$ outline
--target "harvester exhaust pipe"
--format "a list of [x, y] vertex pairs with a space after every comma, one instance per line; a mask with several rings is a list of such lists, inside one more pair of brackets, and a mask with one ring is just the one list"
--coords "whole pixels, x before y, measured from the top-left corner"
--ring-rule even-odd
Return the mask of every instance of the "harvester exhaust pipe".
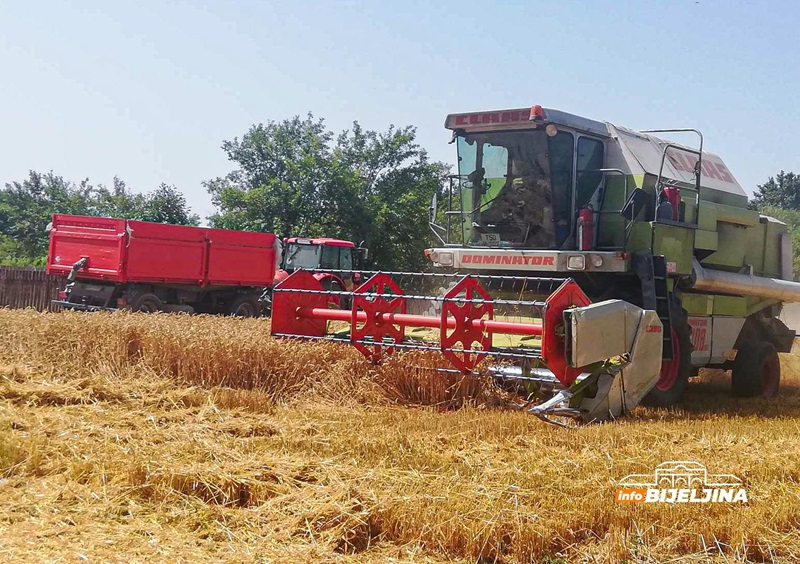
[[716, 270], [706, 269], [695, 259], [693, 263], [693, 269], [691, 277], [691, 288], [702, 292], [741, 295], [773, 299], [783, 301], [800, 302], [800, 283], [791, 281]]
[[[488, 369], [502, 380], [509, 379], [509, 363], [516, 363], [520, 379], [538, 386], [539, 405], [525, 404], [518, 406], [548, 422], [559, 423], [555, 418], [569, 417], [584, 422], [612, 419], [631, 411], [652, 388], [659, 377], [661, 360], [662, 326], [656, 313], [617, 299], [593, 304], [573, 280], [548, 280], [559, 286], [543, 301], [493, 299], [481, 284], [480, 277], [463, 276], [441, 296], [421, 296], [404, 294], [396, 281], [387, 273], [376, 273], [352, 292], [328, 292], [309, 271], [297, 270], [274, 289], [271, 333], [280, 338], [325, 339], [349, 343], [375, 364], [400, 349], [437, 350], [462, 374], [476, 374], [485, 359], [491, 358], [499, 364]], [[407, 302], [416, 300], [434, 300], [442, 304], [438, 315], [407, 314]], [[501, 342], [510, 335], [541, 338], [539, 345], [497, 346], [494, 337], [499, 335]], [[329, 308], [331, 294], [347, 294], [352, 305], [350, 311]], [[426, 327], [437, 331], [438, 339], [407, 338], [406, 330]], [[517, 321], [498, 311], [509, 304], [515, 308]]]

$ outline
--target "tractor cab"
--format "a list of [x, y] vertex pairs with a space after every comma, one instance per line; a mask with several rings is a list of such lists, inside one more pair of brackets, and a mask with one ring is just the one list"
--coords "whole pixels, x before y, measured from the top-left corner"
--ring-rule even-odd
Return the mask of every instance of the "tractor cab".
[[354, 242], [330, 238], [311, 238], [291, 237], [284, 240], [283, 258], [281, 264], [281, 268], [276, 277], [276, 282], [280, 282], [293, 272], [299, 269], [317, 271], [314, 276], [326, 281], [332, 287], [339, 286], [341, 290], [351, 290], [353, 285], [361, 282], [360, 272], [367, 255], [367, 248], [357, 247]]

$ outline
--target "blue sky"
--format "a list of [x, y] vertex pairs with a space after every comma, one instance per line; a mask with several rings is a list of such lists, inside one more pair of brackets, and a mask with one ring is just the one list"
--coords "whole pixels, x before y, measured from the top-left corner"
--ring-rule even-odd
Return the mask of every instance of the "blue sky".
[[664, 2], [492, 2], [480, 1], [331, 2], [71, 1], [3, 1], [0, 5], [0, 183], [23, 178], [29, 170], [51, 170], [70, 179], [109, 184], [116, 173], [139, 192], [155, 188], [161, 181], [177, 185], [202, 217], [214, 211], [200, 182], [231, 171], [220, 142], [243, 134], [251, 124], [313, 112], [337, 132], [357, 120], [368, 128], [384, 130], [389, 124], [418, 126], [419, 141], [435, 159], [453, 163], [454, 154], [442, 122], [449, 112], [543, 105], [634, 128], [697, 127], [706, 134], [706, 148], [721, 155], [742, 185], [750, 190], [781, 169], [800, 171], [800, 3], [687, 0]]

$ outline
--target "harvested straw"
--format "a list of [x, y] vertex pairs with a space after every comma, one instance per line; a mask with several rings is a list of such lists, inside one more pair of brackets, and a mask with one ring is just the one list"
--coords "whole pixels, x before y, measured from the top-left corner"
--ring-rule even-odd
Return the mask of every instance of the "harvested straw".
[[[784, 356], [785, 391], [777, 401], [731, 399], [723, 374], [705, 373], [679, 410], [639, 410], [625, 421], [567, 431], [550, 427], [522, 413], [479, 407], [504, 399], [487, 381], [436, 380], [419, 367], [437, 361], [414, 355], [371, 369], [354, 350], [335, 345], [276, 342], [267, 335], [267, 321], [179, 316], [48, 314], [0, 310], [0, 329], [5, 337], [0, 353], [0, 554], [5, 559], [54, 560], [271, 561], [352, 560], [572, 561], [757, 560], [796, 561], [800, 556], [800, 381], [797, 356]], [[676, 458], [704, 462], [711, 471], [742, 476], [750, 499], [747, 505], [614, 504], [617, 480], [628, 474], [649, 472], [659, 463]]]

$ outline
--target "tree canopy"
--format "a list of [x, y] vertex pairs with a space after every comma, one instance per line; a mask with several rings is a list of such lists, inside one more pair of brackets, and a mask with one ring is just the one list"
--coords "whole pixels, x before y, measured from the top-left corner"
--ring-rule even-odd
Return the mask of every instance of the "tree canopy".
[[444, 164], [430, 161], [426, 153], [416, 142], [416, 131], [414, 127], [390, 128], [383, 132], [364, 130], [356, 121], [350, 129], [335, 135], [325, 127], [324, 121], [310, 114], [305, 118], [296, 117], [278, 122], [273, 121], [252, 126], [243, 136], [223, 143], [222, 148], [238, 167], [226, 176], [207, 181], [205, 185], [218, 212], [209, 218], [212, 225], [225, 228], [275, 232], [282, 236], [330, 236], [364, 243], [369, 247], [372, 261], [383, 269], [419, 269], [426, 263], [422, 251], [429, 242], [428, 207], [433, 194], [441, 191], [447, 168]]
[[795, 210], [800, 209], [800, 176], [792, 172], [786, 172], [782, 170], [774, 177], [769, 177], [766, 183], [758, 186], [751, 204], [757, 209], [768, 206], [784, 209], [791, 209]]
[[101, 185], [93, 186], [87, 179], [76, 184], [52, 173], [40, 173], [31, 170], [27, 179], [8, 183], [0, 191], [0, 261], [9, 264], [41, 265], [45, 261], [48, 238], [46, 227], [54, 213], [107, 216], [158, 222], [199, 225], [199, 217], [190, 213], [185, 198], [175, 187], [164, 184], [146, 194], [131, 193], [123, 181], [115, 177], [111, 188]]

